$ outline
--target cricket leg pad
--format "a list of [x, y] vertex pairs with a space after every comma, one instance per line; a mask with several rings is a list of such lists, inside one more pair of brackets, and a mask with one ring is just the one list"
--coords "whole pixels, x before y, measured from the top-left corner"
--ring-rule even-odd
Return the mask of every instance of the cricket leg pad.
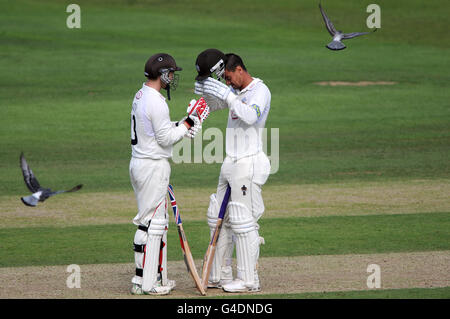
[[[234, 246], [232, 240], [232, 234], [231, 230], [227, 224], [223, 222], [222, 226], [216, 245], [216, 249], [211, 268], [210, 275], [208, 279], [209, 283], [209, 287], [221, 287], [222, 283], [227, 283], [233, 279], [232, 268], [232, 257]], [[210, 240], [214, 236], [214, 232], [217, 224], [220, 207], [215, 194], [210, 195], [210, 202], [207, 213], [207, 218], [210, 229]]]
[[135, 275], [132, 279], [132, 284], [142, 286], [143, 267], [145, 255], [146, 245], [148, 237], [148, 228], [144, 226], [139, 226], [135, 234], [134, 239], [134, 249], [133, 247], [134, 252], [136, 271]]
[[243, 281], [244, 285], [250, 288], [255, 288], [259, 287], [259, 280], [257, 270], [257, 263], [259, 256], [259, 247], [262, 242], [262, 239], [259, 235], [258, 230], [258, 226], [250, 210], [244, 204], [237, 202], [230, 202], [228, 206], [230, 225], [235, 237], [236, 241], [237, 273], [237, 279]]
[[161, 248], [161, 244], [164, 233], [165, 233], [168, 222], [167, 219], [152, 219], [148, 228], [148, 234], [145, 251], [143, 263], [143, 267], [142, 288], [144, 293], [153, 290], [151, 289], [155, 286], [158, 279]]

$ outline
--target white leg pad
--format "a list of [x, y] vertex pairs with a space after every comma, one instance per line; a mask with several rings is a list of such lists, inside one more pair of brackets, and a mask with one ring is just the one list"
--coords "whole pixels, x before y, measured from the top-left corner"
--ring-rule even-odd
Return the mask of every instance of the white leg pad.
[[[145, 246], [147, 242], [148, 237], [148, 233], [144, 230], [138, 229], [135, 234], [134, 239], [134, 244], [140, 246], [140, 248]], [[143, 267], [145, 253], [142, 249], [141, 251], [134, 252], [136, 269], [142, 271]], [[136, 274], [132, 279], [132, 283], [140, 285], [142, 285], [142, 274]]]
[[210, 197], [210, 203], [207, 212], [207, 218], [208, 224], [210, 228], [210, 235], [211, 237], [213, 233], [217, 223], [219, 211], [220, 210], [219, 205], [216, 198], [216, 194], [211, 194]]
[[243, 280], [246, 286], [252, 287], [255, 286], [259, 286], [259, 280], [257, 272], [257, 263], [259, 256], [259, 248], [261, 241], [258, 232], [258, 226], [251, 212], [244, 204], [237, 202], [230, 202], [228, 205], [228, 209], [230, 225], [236, 239], [237, 274], [239, 279]]
[[[223, 222], [221, 230], [216, 245], [216, 250], [211, 268], [209, 279], [210, 282], [217, 282], [221, 280], [233, 280], [232, 269], [232, 256], [234, 247], [232, 240], [232, 234], [229, 227]], [[213, 236], [215, 228], [217, 224], [220, 207], [215, 194], [210, 195], [210, 202], [207, 214], [207, 218], [210, 229], [210, 239]]]
[[165, 232], [167, 224], [167, 219], [152, 219], [149, 226], [148, 231], [148, 235], [145, 254], [144, 259], [143, 271], [142, 286], [143, 291], [150, 291], [156, 282], [158, 273], [160, 252], [161, 250], [161, 241]]

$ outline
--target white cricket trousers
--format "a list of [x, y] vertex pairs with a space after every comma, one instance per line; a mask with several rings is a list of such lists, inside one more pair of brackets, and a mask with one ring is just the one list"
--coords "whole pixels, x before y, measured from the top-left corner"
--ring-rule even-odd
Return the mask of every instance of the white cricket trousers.
[[129, 170], [131, 183], [135, 193], [137, 203], [138, 211], [137, 215], [133, 218], [133, 223], [138, 226], [148, 226], [150, 219], [154, 218], [163, 219], [168, 219], [166, 208], [165, 210], [167, 193], [170, 177], [171, 169], [168, 160], [164, 158], [156, 160], [147, 158], [143, 159], [133, 157], [130, 162]]
[[243, 158], [238, 160], [234, 160], [227, 156], [224, 161], [221, 168], [217, 190], [217, 200], [220, 206], [229, 183], [231, 191], [230, 201], [238, 202], [244, 204], [252, 214], [256, 221], [260, 218], [264, 211], [264, 206], [261, 189], [269, 177], [271, 167], [270, 162], [265, 153], [262, 151], [254, 155]]
[[[209, 279], [210, 282], [217, 282], [221, 280], [233, 280], [232, 268], [233, 244], [233, 237], [238, 238], [237, 245], [238, 278], [244, 279], [252, 284], [259, 285], [256, 272], [254, 276], [245, 276], [241, 273], [252, 273], [259, 255], [260, 238], [258, 232], [259, 226], [257, 222], [264, 212], [264, 204], [262, 196], [262, 187], [267, 180], [270, 173], [270, 162], [264, 151], [235, 161], [227, 156], [222, 165], [216, 195], [212, 195], [207, 215], [212, 237], [218, 213], [228, 185], [231, 185], [231, 194], [227, 212], [224, 218], [224, 223], [218, 239], [217, 246]], [[252, 259], [252, 264], [243, 264], [243, 259]], [[238, 239], [243, 236], [243, 240]]]
[[[129, 168], [130, 178], [137, 202], [138, 212], [132, 221], [138, 228], [134, 237], [134, 242], [136, 273], [132, 280], [133, 283], [139, 284], [143, 284], [143, 273], [144, 265], [156, 262], [160, 255], [160, 241], [166, 233], [169, 222], [169, 218], [167, 212], [167, 192], [171, 170], [168, 160], [164, 158], [156, 160], [152, 159], [142, 159], [132, 157]], [[153, 248], [149, 247], [145, 248], [148, 244], [149, 234], [155, 233], [155, 230], [159, 234]], [[156, 276], [156, 263], [152, 272], [155, 272], [152, 277]], [[149, 229], [149, 222], [152, 221]]]

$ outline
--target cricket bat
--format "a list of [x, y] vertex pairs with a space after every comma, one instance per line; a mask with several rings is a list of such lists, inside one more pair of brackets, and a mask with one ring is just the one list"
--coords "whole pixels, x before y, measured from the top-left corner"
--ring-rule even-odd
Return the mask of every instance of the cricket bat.
[[202, 286], [205, 291], [207, 290], [207, 284], [211, 268], [215, 253], [217, 240], [219, 236], [222, 224], [228, 203], [230, 197], [231, 191], [231, 187], [228, 185], [224, 198], [221, 205], [216, 226], [210, 242], [204, 257], [202, 273]]
[[179, 211], [177, 205], [172, 185], [169, 184], [168, 191], [177, 227], [185, 263], [188, 271], [192, 277], [194, 281], [197, 288], [202, 295], [206, 295], [206, 292], [202, 285], [201, 280], [198, 274], [190, 248], [183, 228], [181, 219]]

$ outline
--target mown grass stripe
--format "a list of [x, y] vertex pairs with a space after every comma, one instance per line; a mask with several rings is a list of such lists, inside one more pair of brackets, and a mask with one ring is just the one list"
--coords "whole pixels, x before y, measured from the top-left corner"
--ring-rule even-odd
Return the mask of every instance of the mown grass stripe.
[[[337, 254], [357, 254], [446, 250], [450, 250], [450, 213], [429, 213], [425, 214], [356, 216], [330, 216], [324, 217], [265, 219], [260, 220], [260, 234], [265, 237], [266, 243], [261, 249], [261, 257]], [[59, 228], [55, 227], [45, 227], [0, 229], [0, 267], [17, 266], [76, 264], [116, 263], [133, 261], [132, 241], [136, 227], [132, 225], [115, 224], [113, 225], [96, 225]], [[208, 243], [209, 229], [206, 222], [184, 222], [185, 228], [194, 258], [202, 258]], [[182, 256], [178, 241], [175, 225], [171, 223], [168, 236], [168, 260], [181, 260]]]
[[398, 289], [378, 289], [355, 291], [320, 292], [289, 294], [269, 294], [247, 295], [220, 296], [215, 299], [230, 299], [228, 298], [237, 299], [241, 298], [248, 299], [450, 299], [450, 287], [439, 287], [437, 288], [420, 288]]
[[434, 213], [429, 214], [382, 215], [362, 216], [334, 216], [311, 218], [271, 219], [263, 222], [261, 228], [261, 234], [265, 237], [267, 244], [262, 248], [264, 256], [288, 256], [338, 254], [363, 254], [387, 252], [403, 252], [441, 250], [450, 249], [450, 213]]

